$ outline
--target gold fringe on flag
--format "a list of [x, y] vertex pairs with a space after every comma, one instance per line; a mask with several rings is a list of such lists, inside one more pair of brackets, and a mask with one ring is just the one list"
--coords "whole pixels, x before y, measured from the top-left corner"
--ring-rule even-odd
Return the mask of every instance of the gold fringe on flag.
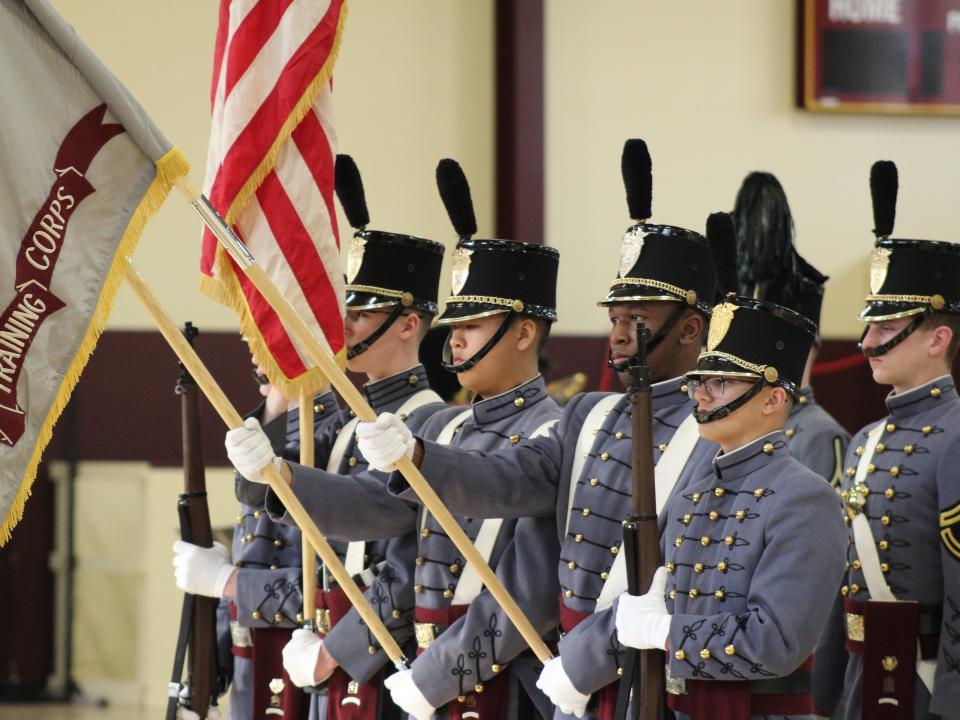
[[41, 457], [52, 435], [53, 428], [65, 407], [94, 348], [107, 323], [116, 293], [126, 274], [126, 258], [133, 253], [146, 224], [162, 205], [176, 181], [187, 174], [190, 168], [189, 162], [176, 147], [156, 161], [156, 177], [139, 203], [122, 235], [89, 324], [76, 353], [64, 375], [52, 406], [42, 426], [18, 492], [0, 530], [0, 548], [10, 540], [13, 529], [22, 518], [25, 504], [30, 495]]
[[[210, 298], [232, 309], [238, 314], [240, 321], [240, 333], [246, 342], [252, 357], [261, 365], [270, 381], [288, 398], [296, 398], [303, 394], [315, 394], [328, 388], [329, 383], [325, 375], [317, 368], [312, 368], [295, 378], [289, 378], [280, 368], [267, 346], [247, 304], [246, 297], [240, 287], [232, 266], [218, 246], [214, 269], [224, 281], [202, 274], [200, 280], [200, 290]], [[346, 367], [346, 349], [342, 348], [334, 356], [341, 369]]]
[[[239, 315], [241, 334], [246, 340], [252, 356], [264, 369], [267, 375], [287, 398], [296, 398], [305, 393], [315, 393], [327, 387], [327, 379], [316, 367], [294, 379], [288, 378], [280, 369], [254, 321], [245, 297], [234, 270], [223, 247], [217, 244], [213, 268], [214, 276], [200, 275], [200, 291], [208, 297], [234, 310]], [[280, 149], [310, 110], [325, 84], [329, 83], [341, 46], [343, 30], [348, 13], [347, 1], [343, 1], [330, 54], [318, 74], [309, 85], [281, 127], [277, 137], [262, 160], [237, 194], [224, 216], [226, 222], [232, 225], [267, 176], [274, 168]], [[334, 356], [341, 368], [346, 366], [346, 350], [342, 349]]]

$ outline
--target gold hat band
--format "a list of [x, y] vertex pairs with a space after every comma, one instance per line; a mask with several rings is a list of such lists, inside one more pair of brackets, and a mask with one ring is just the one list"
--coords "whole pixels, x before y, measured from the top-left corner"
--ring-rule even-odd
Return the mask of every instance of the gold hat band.
[[708, 351], [700, 354], [698, 358], [698, 365], [701, 360], [710, 359], [718, 359], [733, 363], [750, 371], [759, 376], [764, 376], [765, 372], [769, 366], [754, 364], [736, 356], [725, 352], [715, 351]]
[[611, 290], [624, 286], [636, 285], [639, 286], [646, 286], [672, 293], [685, 300], [688, 304], [693, 305], [697, 303], [697, 296], [695, 290], [685, 290], [677, 286], [650, 278], [623, 277], [615, 280], [609, 285]]
[[923, 295], [895, 294], [871, 294], [866, 296], [865, 302], [902, 302], [928, 304], [935, 310], [941, 310], [945, 305], [945, 300], [942, 295], [936, 294], [927, 296]]
[[473, 303], [500, 306], [518, 313], [524, 311], [524, 304], [522, 300], [518, 299], [509, 299], [495, 296], [475, 295], [454, 295], [447, 298], [446, 303]]
[[[390, 289], [377, 286], [365, 285], [345, 285], [345, 292], [374, 294], [399, 299], [401, 305], [408, 307], [413, 304], [414, 296], [409, 292]], [[377, 303], [379, 304], [367, 306], [371, 308], [388, 304], [389, 303]]]

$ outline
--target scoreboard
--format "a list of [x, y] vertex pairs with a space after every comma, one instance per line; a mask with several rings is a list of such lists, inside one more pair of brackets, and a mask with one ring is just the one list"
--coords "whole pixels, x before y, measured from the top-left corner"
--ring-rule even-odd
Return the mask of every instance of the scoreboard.
[[824, 112], [855, 112], [909, 114], [960, 115], [960, 0], [798, 0], [800, 21], [798, 102], [803, 108]]

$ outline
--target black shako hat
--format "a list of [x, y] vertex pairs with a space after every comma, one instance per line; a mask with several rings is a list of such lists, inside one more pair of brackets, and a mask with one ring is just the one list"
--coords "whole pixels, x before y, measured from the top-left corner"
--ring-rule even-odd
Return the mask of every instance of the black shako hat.
[[353, 310], [364, 310], [399, 306], [418, 310], [430, 315], [436, 315], [438, 308], [437, 302], [444, 248], [441, 243], [419, 237], [368, 229], [369, 217], [361, 178], [354, 160], [349, 155], [337, 155], [335, 170], [335, 190], [350, 224], [356, 229], [349, 246], [346, 263], [346, 307]]
[[898, 186], [897, 166], [891, 161], [877, 161], [871, 168], [870, 182], [874, 219], [874, 233], [877, 239], [871, 255], [870, 270], [870, 293], [865, 297], [866, 305], [859, 315], [859, 319], [866, 322], [878, 322], [923, 314], [941, 313], [960, 314], [960, 244], [940, 241], [890, 238], [894, 227]]
[[708, 334], [706, 350], [700, 354], [696, 368], [687, 377], [710, 376], [724, 376], [763, 380], [770, 385], [779, 385], [795, 396], [799, 394], [804, 368], [816, 334], [816, 327], [810, 320], [796, 312], [770, 302], [731, 294], [713, 309]]
[[630, 215], [636, 223], [627, 229], [622, 241], [619, 270], [606, 295], [597, 303], [602, 307], [616, 303], [656, 301], [681, 302], [709, 314], [710, 308], [717, 300], [717, 282], [713, 259], [707, 239], [701, 234], [681, 227], [647, 223], [652, 214], [652, 163], [645, 141], [638, 139], [626, 140], [622, 154], [621, 165]]
[[828, 278], [798, 254], [794, 242], [794, 223], [785, 192], [777, 178], [772, 173], [755, 171], [747, 175], [738, 191], [733, 212], [738, 241], [738, 291], [741, 296], [763, 299], [794, 310], [810, 320], [819, 327], [825, 283]]
[[460, 238], [451, 258], [451, 292], [443, 312], [434, 324], [440, 325], [511, 312], [556, 322], [556, 288], [559, 260], [559, 251], [550, 247], [503, 239], [472, 239], [477, 229], [468, 182], [457, 161], [445, 159], [438, 164], [436, 173], [439, 191], [452, 223]]

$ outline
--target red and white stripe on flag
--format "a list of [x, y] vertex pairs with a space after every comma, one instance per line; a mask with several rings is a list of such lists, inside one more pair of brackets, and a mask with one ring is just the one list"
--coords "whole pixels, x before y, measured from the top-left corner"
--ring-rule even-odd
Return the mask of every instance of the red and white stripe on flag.
[[[207, 161], [205, 189], [207, 197], [246, 244], [254, 258], [315, 333], [335, 355], [343, 350], [344, 285], [333, 199], [335, 144], [331, 77], [346, 15], [346, 0], [221, 0], [211, 95], [213, 117]], [[326, 382], [302, 348], [287, 333], [276, 314], [228, 256], [208, 229], [204, 231], [201, 264], [201, 290], [237, 311], [254, 359], [265, 367], [269, 377], [291, 397], [318, 389]]]

